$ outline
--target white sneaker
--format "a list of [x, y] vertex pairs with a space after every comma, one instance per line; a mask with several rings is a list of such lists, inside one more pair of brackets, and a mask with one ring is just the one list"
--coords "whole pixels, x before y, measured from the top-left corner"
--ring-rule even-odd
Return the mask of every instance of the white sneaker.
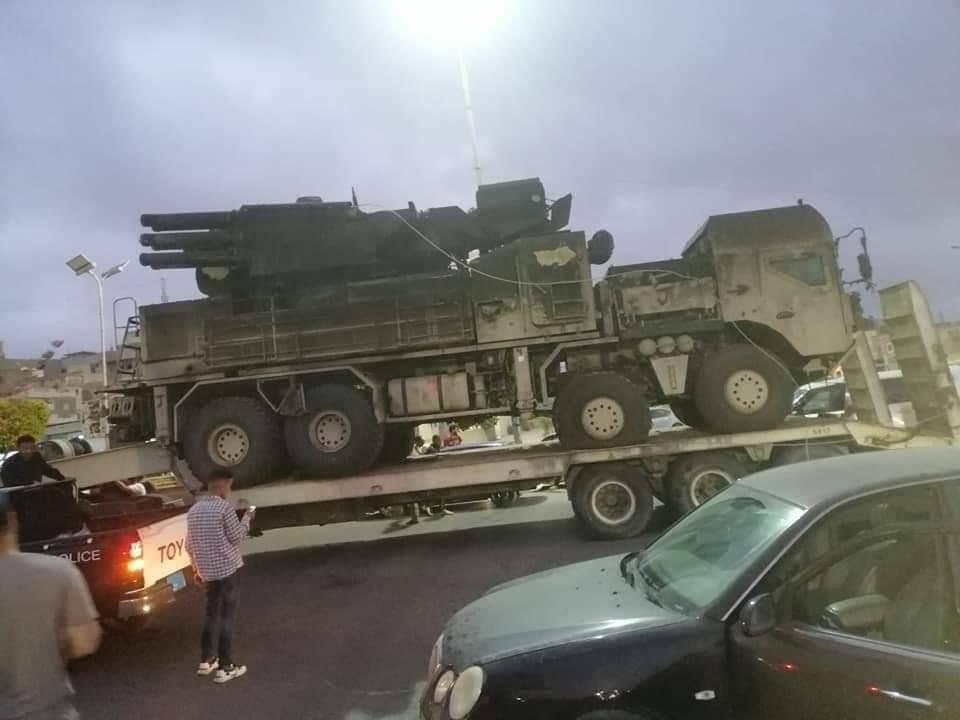
[[217, 658], [213, 658], [210, 662], [204, 661], [200, 662], [195, 673], [200, 676], [207, 676], [219, 668], [219, 663]]
[[215, 683], [222, 684], [239, 677], [245, 674], [247, 670], [247, 666], [235, 664], [231, 666], [218, 669], [213, 680]]

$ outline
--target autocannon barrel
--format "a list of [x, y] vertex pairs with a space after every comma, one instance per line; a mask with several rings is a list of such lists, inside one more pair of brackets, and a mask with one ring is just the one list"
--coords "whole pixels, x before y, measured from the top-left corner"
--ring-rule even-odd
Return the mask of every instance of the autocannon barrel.
[[155, 269], [178, 269], [208, 267], [232, 267], [239, 264], [238, 259], [230, 255], [219, 253], [179, 252], [161, 252], [159, 253], [141, 253], [140, 258], [141, 265]]
[[157, 231], [172, 231], [222, 229], [228, 228], [233, 224], [235, 215], [234, 211], [211, 211], [207, 212], [181, 213], [147, 214], [141, 215], [141, 225]]
[[236, 238], [228, 232], [220, 230], [212, 230], [210, 231], [176, 232], [158, 233], [143, 233], [140, 237], [140, 245], [156, 250], [215, 250], [226, 249], [234, 246]]

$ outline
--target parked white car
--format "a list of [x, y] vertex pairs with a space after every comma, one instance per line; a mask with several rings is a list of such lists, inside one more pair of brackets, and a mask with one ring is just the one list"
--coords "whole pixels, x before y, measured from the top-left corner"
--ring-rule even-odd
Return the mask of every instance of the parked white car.
[[650, 410], [653, 431], [660, 432], [671, 430], [682, 429], [687, 427], [684, 423], [679, 420], [668, 405], [652, 406]]

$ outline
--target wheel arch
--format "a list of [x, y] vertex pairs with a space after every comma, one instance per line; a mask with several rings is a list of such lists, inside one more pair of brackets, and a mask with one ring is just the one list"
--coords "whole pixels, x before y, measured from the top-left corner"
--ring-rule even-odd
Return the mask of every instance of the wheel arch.
[[771, 354], [779, 361], [784, 364], [795, 381], [800, 382], [803, 378], [803, 370], [806, 360], [786, 337], [770, 326], [750, 320], [740, 320], [733, 322], [728, 322], [726, 326], [726, 335], [729, 341], [740, 343], [747, 342], [758, 347]]

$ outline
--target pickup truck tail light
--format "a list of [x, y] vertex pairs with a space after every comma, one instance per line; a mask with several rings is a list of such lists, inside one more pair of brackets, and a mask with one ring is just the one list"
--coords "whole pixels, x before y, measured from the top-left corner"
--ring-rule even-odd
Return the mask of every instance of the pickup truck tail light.
[[136, 572], [140, 572], [144, 569], [143, 548], [142, 543], [138, 541], [131, 543], [128, 550], [129, 559], [127, 563], [127, 570], [132, 573]]

